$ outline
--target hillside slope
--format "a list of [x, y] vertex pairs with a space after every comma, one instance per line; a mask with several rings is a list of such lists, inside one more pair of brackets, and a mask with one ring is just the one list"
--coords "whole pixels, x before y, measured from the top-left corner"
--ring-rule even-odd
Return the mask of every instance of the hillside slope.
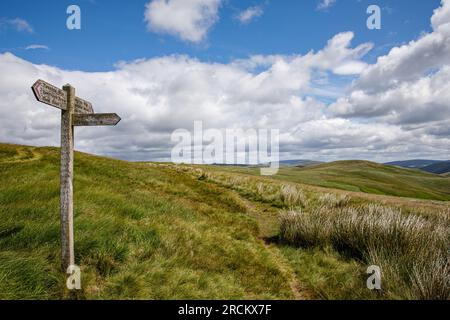
[[450, 200], [450, 181], [444, 178], [416, 170], [397, 168], [364, 161], [341, 161], [302, 169], [281, 171], [279, 177], [294, 179], [304, 183], [353, 191], [359, 191], [367, 193], [436, 200]]
[[[278, 259], [258, 237], [257, 223], [246, 214], [246, 206], [234, 193], [192, 178], [188, 173], [179, 172], [167, 167], [149, 164], [136, 164], [75, 153], [75, 194], [75, 247], [76, 261], [82, 268], [82, 291], [75, 297], [91, 299], [287, 299], [294, 297], [290, 283], [290, 276]], [[0, 280], [0, 299], [47, 299], [74, 298], [65, 288], [65, 278], [60, 269], [59, 224], [59, 150], [55, 148], [34, 148], [0, 144]]]
[[[0, 299], [260, 299], [350, 299], [409, 298], [418, 296], [403, 288], [404, 278], [391, 278], [390, 288], [382, 297], [366, 289], [365, 282], [361, 281], [366, 275], [367, 264], [329, 247], [323, 248], [311, 246], [302, 248], [280, 242], [280, 213], [296, 210], [314, 213], [318, 208], [360, 210], [381, 206], [387, 206], [385, 210], [400, 210], [402, 214], [423, 217], [445, 227], [450, 213], [450, 202], [411, 199], [336, 190], [285, 181], [298, 179], [300, 168], [284, 171], [275, 179], [258, 176], [252, 168], [231, 168], [144, 163], [131, 163], [76, 153], [75, 160], [75, 243], [76, 263], [82, 267], [82, 291], [74, 294], [65, 290], [65, 276], [60, 269], [59, 228], [59, 150], [55, 148], [37, 148], [0, 144], [0, 280]], [[367, 163], [360, 163], [362, 171], [367, 171]], [[419, 172], [421, 178], [433, 176]], [[398, 185], [405, 192], [405, 185]]]
[[[375, 163], [363, 161], [341, 161], [302, 168], [280, 168], [279, 173], [271, 178], [287, 181], [295, 182], [310, 185], [365, 193], [434, 200], [450, 200], [450, 180], [444, 176], [440, 176], [413, 169], [405, 169], [398, 167], [383, 165]], [[228, 169], [228, 171], [258, 175], [259, 171], [256, 169], [243, 168], [239, 169]]]

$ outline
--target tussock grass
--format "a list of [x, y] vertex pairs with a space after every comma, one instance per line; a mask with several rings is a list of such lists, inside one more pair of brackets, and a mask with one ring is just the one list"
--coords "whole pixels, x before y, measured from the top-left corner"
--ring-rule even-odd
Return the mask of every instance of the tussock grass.
[[264, 202], [279, 208], [297, 208], [307, 206], [309, 199], [302, 188], [295, 184], [276, 182], [278, 181], [267, 181], [262, 182], [251, 177], [242, 175], [208, 171], [199, 168], [183, 167], [178, 169], [185, 172], [189, 172], [202, 181], [209, 181], [239, 192], [241, 194], [253, 200]]
[[284, 184], [281, 188], [279, 192], [279, 196], [284, 205], [289, 207], [300, 206], [305, 206], [305, 205], [307, 201], [303, 191], [292, 185], [288, 185]]
[[[75, 250], [77, 264], [81, 265], [83, 290], [74, 297], [65, 290], [65, 276], [60, 271], [59, 232], [59, 150], [55, 148], [32, 148], [0, 144], [0, 299], [212, 299], [290, 299], [297, 295], [292, 290], [293, 282], [313, 297], [328, 299], [416, 298], [425, 299], [448, 298], [450, 209], [445, 203], [352, 193], [348, 183], [335, 181], [336, 186], [348, 190], [344, 192], [297, 184], [297, 176], [255, 177], [247, 169], [237, 172], [224, 168], [145, 163], [130, 163], [76, 153], [75, 170]], [[404, 181], [415, 181], [415, 188], [429, 191], [430, 198], [440, 199], [435, 182], [445, 187], [445, 178], [438, 178], [402, 171], [391, 174], [412, 175]], [[381, 296], [365, 289], [366, 269], [369, 264], [381, 265], [383, 274], [383, 292]], [[409, 185], [399, 184], [396, 188], [400, 195], [412, 195]], [[272, 240], [280, 234], [285, 243], [264, 243], [261, 239]], [[359, 175], [367, 165], [362, 163], [351, 176]], [[380, 182], [378, 186], [391, 195], [390, 188]], [[373, 184], [366, 192], [378, 192]], [[299, 281], [291, 282], [295, 271]], [[278, 211], [285, 211], [280, 221]], [[380, 178], [387, 175], [381, 169]], [[334, 173], [333, 179], [342, 178]], [[382, 202], [390, 205], [373, 205]]]
[[[336, 162], [303, 167], [304, 168], [292, 167], [281, 167], [277, 175], [270, 178], [279, 180], [283, 182], [292, 182], [305, 185], [336, 189], [354, 192], [421, 199], [450, 201], [450, 175], [444, 176], [427, 173], [416, 169], [407, 169], [379, 164], [365, 161], [339, 161]], [[219, 169], [231, 173], [243, 173], [255, 176], [259, 176], [259, 168], [244, 168], [228, 167]]]
[[[189, 172], [196, 177], [207, 176], [207, 181], [232, 189], [251, 201], [256, 201], [278, 209], [287, 210], [281, 215], [279, 236], [285, 241], [278, 247], [295, 269], [299, 278], [305, 283], [306, 288], [313, 291], [312, 297], [329, 299], [447, 299], [449, 290], [448, 255], [449, 245], [450, 211], [446, 203], [440, 202], [368, 195], [306, 186], [283, 181], [281, 176], [270, 179], [252, 176], [252, 172], [247, 169], [199, 168], [184, 167], [185, 172]], [[381, 295], [366, 289], [366, 270], [369, 265], [379, 265], [383, 272], [383, 290]], [[410, 174], [413, 178], [417, 173], [413, 171], [392, 172], [395, 174]], [[357, 171], [368, 164], [358, 163]], [[375, 167], [383, 172], [383, 166]]]
[[427, 219], [419, 215], [403, 214], [400, 210], [378, 205], [367, 205], [354, 208], [337, 208], [323, 207], [305, 211], [291, 211], [281, 215], [280, 234], [282, 239], [289, 244], [299, 247], [325, 247], [330, 246], [347, 256], [357, 259], [368, 265], [377, 265], [382, 267], [384, 291], [385, 296], [391, 298], [398, 297], [412, 299], [450, 299], [450, 228], [446, 225], [441, 223], [442, 219], [448, 221], [450, 216], [443, 212], [437, 219]]
[[246, 208], [236, 193], [208, 182], [208, 176], [194, 179], [189, 171], [165, 165], [130, 163], [75, 153], [74, 207], [75, 245], [76, 262], [81, 268], [82, 291], [73, 296], [65, 287], [65, 274], [60, 270], [59, 217], [59, 150], [55, 148], [31, 148], [0, 144], [0, 299], [274, 299], [292, 299], [288, 275], [258, 238], [258, 224], [246, 214]]
[[348, 206], [351, 200], [351, 197], [346, 194], [336, 195], [337, 194], [327, 193], [319, 196], [318, 201], [320, 205], [321, 206], [329, 208], [342, 208]]

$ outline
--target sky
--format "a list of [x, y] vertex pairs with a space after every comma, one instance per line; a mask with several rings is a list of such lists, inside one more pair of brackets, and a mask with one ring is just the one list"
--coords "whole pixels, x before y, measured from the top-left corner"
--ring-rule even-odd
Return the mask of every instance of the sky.
[[[0, 3], [0, 78], [0, 141], [36, 146], [59, 145], [59, 111], [36, 102], [29, 87], [39, 78], [59, 86], [70, 83], [77, 89], [77, 95], [92, 102], [96, 112], [117, 112], [123, 119], [115, 128], [76, 128], [76, 150], [131, 160], [169, 160], [174, 143], [170, 137], [175, 130], [185, 128], [191, 131], [195, 121], [203, 121], [205, 128], [279, 129], [281, 159], [306, 159], [326, 161], [349, 159], [363, 159], [381, 162], [420, 158], [448, 160], [450, 153], [450, 0], [301, 0], [135, 0], [131, 1], [117, 0], [52, 1], [4, 0]], [[68, 7], [74, 4], [81, 9], [81, 30], [69, 30], [66, 25]], [[370, 30], [367, 26], [369, 5], [381, 7], [381, 30]]]

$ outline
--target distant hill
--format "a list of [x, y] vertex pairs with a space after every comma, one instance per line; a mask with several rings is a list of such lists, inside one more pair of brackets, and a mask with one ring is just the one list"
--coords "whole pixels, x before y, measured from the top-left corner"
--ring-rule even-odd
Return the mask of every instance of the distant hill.
[[321, 164], [324, 162], [320, 162], [311, 160], [287, 160], [283, 161], [280, 161], [280, 166], [283, 167], [306, 167], [308, 166]]
[[274, 178], [306, 184], [352, 191], [368, 193], [425, 199], [442, 200], [450, 200], [450, 181], [447, 177], [438, 176], [425, 172], [398, 167], [379, 164], [365, 161], [338, 161], [340, 162], [327, 163], [303, 168], [289, 167], [285, 167], [280, 169], [278, 174]]
[[448, 162], [443, 162], [435, 163], [425, 167], [421, 168], [421, 170], [432, 173], [437, 174], [443, 174], [450, 173], [450, 161], [446, 161]]
[[[324, 162], [320, 162], [311, 160], [282, 160], [284, 161], [279, 161], [280, 168], [281, 167], [305, 167], [320, 164]], [[268, 166], [268, 164], [255, 165], [237, 164], [213, 164], [214, 166], [223, 167], [237, 167], [250, 168], [254, 167], [258, 168]]]
[[443, 162], [445, 161], [433, 160], [428, 160], [414, 159], [416, 160], [397, 161], [393, 162], [385, 163], [385, 165], [396, 166], [406, 168], [415, 168], [420, 169], [439, 163]]

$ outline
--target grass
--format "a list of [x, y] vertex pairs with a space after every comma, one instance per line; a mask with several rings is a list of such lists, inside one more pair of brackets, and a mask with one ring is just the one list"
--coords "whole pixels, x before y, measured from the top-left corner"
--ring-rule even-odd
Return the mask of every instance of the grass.
[[[450, 299], [450, 213], [450, 208], [447, 202], [406, 199], [391, 197], [349, 193], [268, 179], [262, 179], [248, 175], [216, 170], [212, 172], [201, 173], [210, 181], [233, 190], [250, 200], [258, 201], [282, 212], [278, 231], [269, 235], [275, 238], [279, 249], [290, 263], [300, 281], [311, 297], [322, 299]], [[367, 276], [364, 271], [371, 265], [379, 265], [383, 270], [383, 289], [380, 293], [367, 290], [366, 285]]]
[[[59, 228], [59, 150], [55, 148], [37, 148], [0, 144], [0, 299], [351, 299], [400, 299], [445, 297], [447, 290], [440, 275], [446, 275], [445, 263], [434, 255], [448, 244], [448, 214], [450, 206], [447, 202], [411, 199], [338, 190], [298, 183], [296, 177], [265, 178], [257, 176], [249, 169], [238, 169], [145, 163], [132, 163], [75, 153], [75, 243], [76, 263], [82, 267], [82, 291], [74, 295], [65, 289], [65, 276], [60, 269]], [[365, 285], [367, 264], [376, 262], [383, 266], [383, 293], [368, 291]], [[368, 235], [359, 233], [358, 226], [369, 224], [379, 214], [385, 222]], [[435, 177], [425, 174], [424, 185], [413, 188], [426, 190]], [[428, 192], [437, 198], [446, 196], [435, 185]], [[397, 192], [406, 194], [412, 190], [410, 185], [399, 184]], [[392, 219], [386, 219], [384, 213], [370, 211], [373, 206], [383, 207]], [[300, 220], [287, 223], [288, 212], [297, 212]], [[371, 251], [377, 239], [387, 246]], [[328, 226], [333, 222], [340, 227], [335, 230]], [[412, 251], [417, 249], [419, 259], [414, 259]], [[417, 172], [408, 170], [415, 180]]]
[[[279, 173], [272, 178], [281, 180], [322, 187], [345, 190], [355, 192], [413, 198], [446, 201], [450, 200], [450, 179], [442, 176], [428, 173], [419, 170], [407, 169], [373, 163], [365, 161], [340, 161], [336, 162], [306, 167], [303, 168], [291, 167], [280, 168]], [[259, 175], [259, 169], [255, 168], [242, 168], [231, 167], [219, 169], [239, 173], [245, 173], [253, 175]]]
[[384, 287], [384, 295], [389, 298], [402, 297], [413, 299], [438, 299], [445, 300], [450, 299], [450, 212], [443, 212], [432, 219], [410, 214], [404, 215], [399, 211], [391, 208], [373, 205], [356, 208], [332, 209], [324, 207], [307, 212], [295, 211], [286, 213], [282, 216], [280, 236], [285, 242], [295, 246], [308, 248], [317, 247], [331, 247], [347, 256], [355, 258], [367, 264], [380, 266], [383, 271]]
[[[60, 299], [64, 298], [95, 299], [286, 299], [292, 298], [287, 274], [278, 266], [277, 261], [258, 238], [258, 225], [245, 214], [245, 208], [232, 192], [192, 179], [190, 175], [157, 165], [129, 163], [77, 153], [75, 157], [75, 243], [76, 261], [82, 268], [82, 280], [83, 290], [74, 297], [65, 288], [65, 278], [60, 269], [59, 228], [59, 156], [57, 148], [26, 148], [8, 145], [0, 145], [0, 299]], [[24, 158], [19, 154], [24, 149], [35, 155]]]
[[353, 300], [358, 299], [365, 300], [369, 299], [373, 300], [383, 298], [376, 292], [367, 290], [366, 285], [367, 277], [364, 268], [361, 264], [354, 260], [344, 258], [337, 252], [331, 248], [306, 248], [299, 250], [298, 248], [287, 245], [281, 245], [280, 249], [282, 253], [290, 262], [293, 266], [300, 283], [304, 286], [303, 290], [307, 291], [312, 299], [333, 300]]

